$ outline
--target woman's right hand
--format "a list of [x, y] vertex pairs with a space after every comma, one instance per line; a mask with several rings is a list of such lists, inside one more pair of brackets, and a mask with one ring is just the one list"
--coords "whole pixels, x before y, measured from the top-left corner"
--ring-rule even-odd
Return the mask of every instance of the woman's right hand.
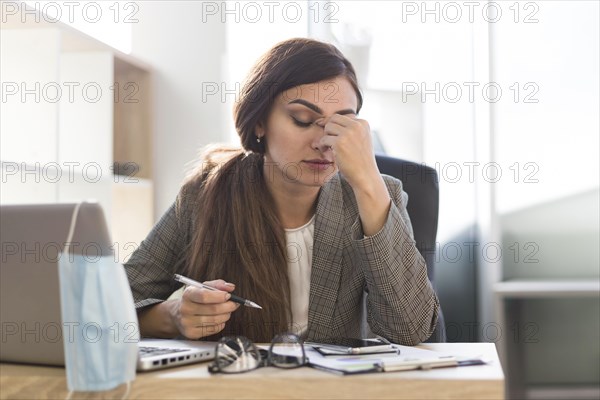
[[171, 310], [171, 317], [175, 325], [181, 334], [189, 339], [197, 339], [215, 334], [223, 330], [226, 322], [230, 319], [231, 313], [238, 309], [240, 304], [229, 301], [231, 295], [226, 292], [232, 292], [236, 286], [223, 280], [206, 281], [205, 284], [223, 291], [211, 291], [206, 289], [189, 286], [185, 289], [180, 299]]

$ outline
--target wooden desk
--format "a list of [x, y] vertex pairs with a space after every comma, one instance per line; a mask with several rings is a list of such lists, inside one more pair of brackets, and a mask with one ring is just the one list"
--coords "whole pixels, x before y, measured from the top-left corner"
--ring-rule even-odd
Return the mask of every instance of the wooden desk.
[[[491, 361], [488, 365], [401, 372], [369, 374], [352, 376], [339, 376], [307, 367], [291, 370], [272, 368], [262, 368], [246, 373], [234, 375], [210, 375], [207, 371], [207, 363], [198, 364], [151, 372], [139, 373], [132, 386], [128, 397], [138, 399], [192, 398], [211, 399], [432, 399], [504, 399], [504, 375], [493, 343], [444, 343], [440, 344], [423, 344], [418, 347], [465, 356], [479, 356]], [[67, 394], [64, 368], [41, 367], [10, 364], [0, 364], [0, 399], [66, 398]], [[121, 398], [125, 393], [125, 385], [109, 392], [89, 394], [76, 393], [72, 398]]]

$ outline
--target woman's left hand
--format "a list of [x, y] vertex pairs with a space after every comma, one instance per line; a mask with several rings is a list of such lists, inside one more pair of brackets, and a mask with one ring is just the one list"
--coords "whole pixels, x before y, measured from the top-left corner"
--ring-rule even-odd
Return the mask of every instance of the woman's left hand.
[[382, 177], [379, 172], [376, 162], [373, 149], [370, 128], [366, 120], [339, 114], [334, 114], [325, 121], [324, 129], [325, 135], [321, 140], [321, 145], [328, 146], [332, 149], [335, 161], [340, 171], [351, 186], [355, 194], [364, 235], [370, 236], [376, 234], [384, 225], [391, 202], [390, 197]]
[[380, 176], [375, 159], [372, 142], [370, 127], [366, 120], [351, 116], [338, 114], [334, 114], [325, 121], [324, 129], [325, 135], [321, 140], [322, 146], [328, 146], [332, 149], [336, 165], [354, 190], [365, 188], [370, 184], [377, 181]]

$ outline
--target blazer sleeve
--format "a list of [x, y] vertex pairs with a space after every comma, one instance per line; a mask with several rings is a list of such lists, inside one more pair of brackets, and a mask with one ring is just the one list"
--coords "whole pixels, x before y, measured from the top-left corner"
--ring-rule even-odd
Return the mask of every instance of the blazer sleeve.
[[386, 221], [380, 231], [374, 235], [364, 237], [359, 217], [352, 226], [352, 240], [353, 246], [361, 258], [366, 283], [367, 299], [367, 320], [372, 331], [396, 343], [407, 345], [415, 345], [429, 338], [436, 327], [439, 309], [439, 301], [428, 278], [426, 263], [415, 245], [412, 228], [406, 208], [408, 196], [402, 189], [402, 183], [393, 177], [383, 176], [392, 200]]
[[186, 251], [190, 243], [191, 204], [193, 201], [184, 186], [178, 194], [176, 199], [147, 236], [124, 264], [125, 270], [131, 287], [136, 309], [140, 309], [166, 300], [172, 292], [182, 285], [173, 280], [173, 274], [182, 273], [185, 266]]

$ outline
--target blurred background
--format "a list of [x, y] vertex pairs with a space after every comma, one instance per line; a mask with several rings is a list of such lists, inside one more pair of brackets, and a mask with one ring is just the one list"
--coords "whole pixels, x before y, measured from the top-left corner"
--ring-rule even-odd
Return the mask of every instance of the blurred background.
[[202, 145], [217, 142], [238, 143], [230, 111], [247, 72], [259, 56], [280, 40], [295, 37], [309, 37], [331, 42], [340, 48], [356, 67], [365, 100], [360, 116], [370, 122], [377, 152], [435, 167], [439, 175], [440, 209], [434, 282], [445, 314], [448, 342], [487, 341], [497, 344], [507, 378], [507, 395], [511, 398], [600, 398], [599, 201], [599, 14], [599, 1], [294, 1], [70, 1], [2, 1], [0, 72], [2, 84], [0, 161], [2, 165], [2, 204], [99, 200], [105, 211], [120, 260], [126, 259], [174, 200], [183, 179]]

